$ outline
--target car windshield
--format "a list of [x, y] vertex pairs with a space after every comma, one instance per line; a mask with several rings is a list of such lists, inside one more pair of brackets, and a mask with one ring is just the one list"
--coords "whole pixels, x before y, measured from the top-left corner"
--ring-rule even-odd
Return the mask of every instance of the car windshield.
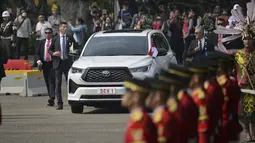
[[125, 55], [123, 56], [134, 55], [147, 55], [148, 53], [148, 42], [146, 36], [110, 36], [108, 37], [94, 37], [90, 39], [85, 48], [85, 50], [83, 54], [83, 56], [120, 56]]

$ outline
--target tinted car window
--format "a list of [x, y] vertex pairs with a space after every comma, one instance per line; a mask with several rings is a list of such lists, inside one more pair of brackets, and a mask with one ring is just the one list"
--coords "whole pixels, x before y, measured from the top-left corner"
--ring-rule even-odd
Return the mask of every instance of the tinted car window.
[[169, 50], [169, 47], [167, 42], [164, 37], [160, 34], [154, 34], [153, 36], [153, 40], [155, 44], [157, 49], [167, 51]]
[[85, 50], [83, 54], [83, 56], [106, 56], [133, 55], [147, 55], [148, 53], [148, 44], [147, 37], [137, 36], [112, 36], [108, 37], [95, 37], [91, 38], [85, 48]]

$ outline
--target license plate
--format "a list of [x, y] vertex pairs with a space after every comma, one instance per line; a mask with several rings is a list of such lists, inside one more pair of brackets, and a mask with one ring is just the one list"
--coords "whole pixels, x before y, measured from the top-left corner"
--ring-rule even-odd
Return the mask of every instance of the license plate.
[[112, 94], [116, 93], [116, 92], [115, 88], [100, 88], [102, 89], [98, 89], [98, 94]]

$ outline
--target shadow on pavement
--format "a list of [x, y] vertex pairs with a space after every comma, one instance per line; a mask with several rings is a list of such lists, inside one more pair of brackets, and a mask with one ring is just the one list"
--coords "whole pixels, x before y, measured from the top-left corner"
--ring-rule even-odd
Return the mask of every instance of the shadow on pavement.
[[115, 107], [117, 108], [98, 108], [88, 112], [84, 112], [83, 114], [125, 114], [129, 113], [127, 109], [119, 107]]

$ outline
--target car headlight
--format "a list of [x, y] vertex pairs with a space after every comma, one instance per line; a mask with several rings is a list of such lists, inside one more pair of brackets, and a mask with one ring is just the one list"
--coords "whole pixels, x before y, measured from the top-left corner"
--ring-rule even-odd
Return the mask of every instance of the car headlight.
[[149, 70], [150, 69], [150, 65], [148, 66], [146, 66], [134, 68], [130, 68], [130, 71], [133, 72], [145, 72]]
[[72, 67], [71, 70], [72, 73], [82, 73], [83, 70], [81, 69]]

